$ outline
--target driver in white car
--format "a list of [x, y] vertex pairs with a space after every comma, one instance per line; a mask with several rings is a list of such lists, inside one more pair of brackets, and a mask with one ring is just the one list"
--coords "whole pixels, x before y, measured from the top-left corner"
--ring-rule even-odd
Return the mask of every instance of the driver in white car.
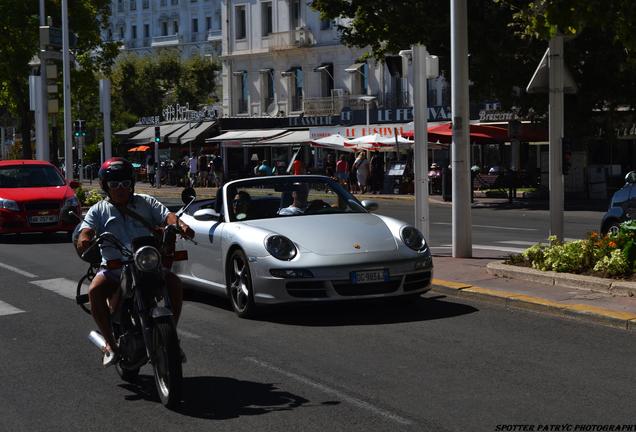
[[298, 190], [293, 191], [292, 194], [293, 201], [291, 205], [287, 207], [280, 209], [277, 214], [281, 216], [303, 215], [307, 207], [308, 192], [308, 188], [303, 188]]

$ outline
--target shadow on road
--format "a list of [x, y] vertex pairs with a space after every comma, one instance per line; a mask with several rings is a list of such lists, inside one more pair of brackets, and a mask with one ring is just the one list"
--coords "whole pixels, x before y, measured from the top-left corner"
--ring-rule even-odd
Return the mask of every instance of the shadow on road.
[[66, 233], [59, 232], [57, 233], [32, 233], [10, 234], [4, 234], [0, 235], [0, 244], [44, 244], [67, 243], [71, 242], [70, 236]]
[[[266, 414], [270, 412], [291, 410], [301, 407], [315, 406], [309, 400], [277, 388], [275, 384], [245, 381], [224, 377], [184, 377], [183, 388], [183, 401], [174, 411], [187, 416], [213, 420], [222, 420], [245, 416]], [[128, 400], [146, 400], [159, 403], [155, 388], [154, 378], [149, 375], [140, 375], [134, 383], [121, 384], [122, 387], [134, 393], [125, 397]], [[340, 404], [338, 401], [326, 401], [319, 404], [323, 406]]]
[[479, 310], [474, 307], [446, 300], [444, 296], [421, 298], [404, 302], [399, 299], [372, 300], [321, 304], [307, 304], [289, 305], [278, 307], [263, 315], [260, 319], [274, 323], [309, 326], [337, 326], [390, 324], [445, 319], [477, 312]]

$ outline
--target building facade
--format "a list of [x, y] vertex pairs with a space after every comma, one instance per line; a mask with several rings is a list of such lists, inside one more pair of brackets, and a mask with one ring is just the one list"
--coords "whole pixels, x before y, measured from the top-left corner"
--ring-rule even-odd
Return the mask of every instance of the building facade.
[[122, 42], [122, 51], [144, 55], [156, 54], [161, 50], [169, 49], [176, 50], [184, 59], [194, 56], [218, 56], [221, 52], [222, 18], [221, 0], [113, 0], [111, 7], [111, 25], [102, 36], [105, 40]]
[[[388, 57], [382, 62], [361, 59], [367, 50], [347, 47], [341, 43], [337, 27], [342, 22], [321, 20], [318, 13], [304, 0], [223, 0], [221, 14], [222, 26], [222, 53], [223, 111], [225, 116], [265, 117], [314, 116], [339, 115], [342, 109], [365, 110], [368, 103], [373, 108], [396, 108], [412, 106], [412, 86], [403, 71], [411, 68], [410, 62], [397, 55]], [[443, 105], [445, 79], [431, 81], [429, 95], [434, 99], [428, 104]]]

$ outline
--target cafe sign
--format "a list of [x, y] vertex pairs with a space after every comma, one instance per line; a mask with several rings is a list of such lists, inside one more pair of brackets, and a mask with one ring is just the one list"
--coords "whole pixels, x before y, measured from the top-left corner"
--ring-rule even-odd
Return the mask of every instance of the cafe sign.
[[214, 120], [218, 117], [216, 111], [207, 106], [200, 110], [191, 110], [188, 102], [185, 105], [177, 104], [167, 106], [162, 109], [160, 116], [153, 116], [141, 117], [137, 123], [139, 125], [154, 125], [158, 124], [162, 121], [169, 122], [198, 122], [206, 120]]

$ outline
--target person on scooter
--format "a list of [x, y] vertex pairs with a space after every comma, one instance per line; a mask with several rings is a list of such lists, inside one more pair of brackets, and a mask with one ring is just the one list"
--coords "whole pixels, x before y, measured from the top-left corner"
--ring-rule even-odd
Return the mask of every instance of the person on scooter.
[[[98, 173], [100, 185], [108, 198], [97, 203], [90, 208], [80, 226], [76, 246], [80, 254], [88, 248], [96, 236], [104, 232], [111, 232], [126, 246], [130, 248], [133, 239], [138, 237], [152, 235], [150, 228], [178, 223], [185, 236], [192, 238], [195, 234], [188, 225], [181, 221], [161, 203], [152, 196], [134, 193], [135, 178], [132, 164], [124, 158], [115, 157], [104, 162]], [[93, 279], [89, 287], [89, 297], [92, 315], [107, 344], [104, 350], [103, 363], [105, 367], [115, 364], [118, 359], [116, 342], [113, 335], [110, 320], [111, 312], [116, 309], [120, 287], [121, 270], [111, 270], [106, 268], [106, 261], [121, 258], [120, 252], [115, 248], [104, 245], [100, 250], [102, 257], [102, 266]], [[172, 306], [172, 311], [176, 324], [180, 315], [182, 304], [182, 287], [180, 278], [166, 270], [166, 282]], [[139, 222], [142, 217], [147, 223]]]

